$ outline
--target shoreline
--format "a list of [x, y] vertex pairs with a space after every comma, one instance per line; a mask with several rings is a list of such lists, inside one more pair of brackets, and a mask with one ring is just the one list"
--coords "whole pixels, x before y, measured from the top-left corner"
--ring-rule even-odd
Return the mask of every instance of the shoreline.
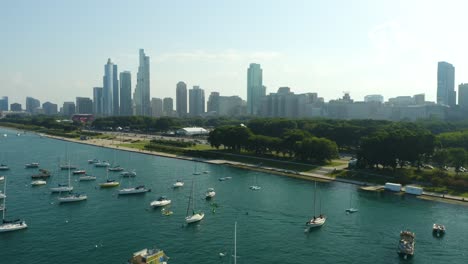
[[[200, 162], [213, 165], [224, 165], [247, 170], [263, 172], [281, 176], [290, 177], [310, 181], [333, 182], [337, 182], [361, 186], [375, 186], [376, 184], [365, 182], [340, 178], [331, 177], [314, 173], [302, 172], [298, 172], [297, 174], [289, 173], [277, 168], [268, 167], [233, 161], [197, 158], [188, 156], [177, 155], [161, 152], [142, 150], [126, 147], [120, 147], [113, 144], [113, 140], [99, 139], [90, 139], [84, 140], [55, 136], [46, 134], [42, 134], [32, 131], [27, 131], [42, 137], [58, 140], [86, 145], [111, 149], [115, 149], [129, 152], [155, 156], [190, 161]], [[468, 200], [463, 197], [449, 195], [445, 195], [440, 193], [428, 192], [423, 192], [423, 194], [416, 197], [419, 199], [463, 205], [468, 205]], [[15, 128], [0, 126], [4, 128], [22, 132]]]

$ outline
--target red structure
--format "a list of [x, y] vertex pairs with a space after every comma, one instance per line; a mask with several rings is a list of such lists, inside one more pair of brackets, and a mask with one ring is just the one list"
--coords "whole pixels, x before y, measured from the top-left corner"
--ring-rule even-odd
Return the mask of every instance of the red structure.
[[72, 120], [75, 122], [85, 123], [89, 123], [93, 121], [94, 121], [94, 116], [91, 114], [76, 114], [72, 116]]

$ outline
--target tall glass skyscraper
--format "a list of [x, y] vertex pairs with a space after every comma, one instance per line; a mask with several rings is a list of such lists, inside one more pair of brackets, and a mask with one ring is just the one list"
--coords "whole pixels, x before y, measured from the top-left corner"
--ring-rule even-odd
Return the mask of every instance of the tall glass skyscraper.
[[117, 78], [114, 78], [114, 64], [112, 63], [110, 58], [109, 58], [107, 63], [104, 67], [105, 74], [103, 78], [103, 110], [102, 114], [105, 116], [109, 116], [113, 115], [114, 109], [114, 94], [113, 96], [114, 88], [114, 80]]
[[101, 116], [103, 113], [103, 88], [101, 87], [94, 87], [93, 90], [93, 113], [97, 116]]
[[0, 97], [0, 111], [8, 111], [9, 101], [8, 103], [8, 98], [7, 96], [4, 96]]
[[120, 73], [120, 115], [123, 116], [131, 116], [133, 113], [132, 108], [131, 87], [131, 74], [129, 71], [125, 71]]
[[204, 91], [202, 88], [201, 90], [199, 86], [194, 86], [192, 87], [194, 88], [189, 90], [189, 112], [191, 116], [200, 116], [205, 113], [205, 98]]
[[266, 94], [266, 89], [263, 85], [262, 76], [262, 70], [260, 64], [251, 63], [247, 71], [247, 114], [252, 115], [257, 115], [259, 108], [261, 100]]
[[445, 62], [438, 62], [437, 81], [437, 104], [447, 105], [453, 108], [456, 104], [455, 80], [455, 70], [453, 65], [449, 63]]
[[136, 88], [134, 94], [134, 100], [136, 111], [136, 115], [151, 116], [150, 97], [150, 60], [148, 56], [146, 56], [143, 49], [139, 49], [139, 66], [137, 76], [137, 81]]
[[113, 111], [112, 115], [119, 115], [120, 110], [119, 109], [119, 88], [118, 71], [117, 66], [115, 63], [113, 66], [113, 76], [112, 74], [113, 80], [113, 84], [112, 82], [113, 88]]
[[181, 81], [177, 83], [176, 88], [176, 111], [179, 117], [182, 117], [187, 115], [187, 85], [183, 82]]

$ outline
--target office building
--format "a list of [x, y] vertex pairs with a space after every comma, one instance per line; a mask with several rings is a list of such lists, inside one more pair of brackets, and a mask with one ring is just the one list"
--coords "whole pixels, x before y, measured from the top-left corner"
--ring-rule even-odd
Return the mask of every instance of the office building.
[[133, 113], [132, 108], [131, 87], [131, 74], [129, 71], [125, 71], [120, 73], [120, 115], [123, 116], [132, 116]]
[[78, 114], [93, 114], [93, 103], [91, 99], [86, 97], [76, 97], [76, 109], [75, 113]]
[[468, 83], [463, 83], [458, 86], [458, 105], [463, 108], [468, 108]]
[[64, 102], [63, 105], [62, 110], [62, 114], [65, 116], [70, 117], [75, 114], [75, 108], [76, 110], [75, 103], [73, 102]]
[[247, 114], [252, 115], [257, 115], [258, 113], [260, 103], [263, 97], [266, 96], [266, 89], [263, 85], [262, 74], [262, 70], [259, 64], [251, 63], [247, 71]]
[[139, 49], [139, 66], [137, 74], [137, 79], [136, 88], [134, 93], [134, 97], [135, 109], [136, 115], [150, 116], [151, 112], [150, 101], [150, 57], [146, 56], [143, 49]]
[[0, 111], [8, 111], [8, 105], [9, 107], [8, 98], [7, 96], [2, 96], [4, 97], [0, 97]]
[[10, 106], [10, 110], [14, 112], [18, 112], [22, 111], [22, 105], [18, 103], [12, 103]]
[[46, 102], [42, 104], [43, 113], [46, 115], [57, 115], [58, 111], [58, 105], [50, 102]]
[[151, 108], [152, 112], [151, 116], [154, 117], [161, 117], [163, 114], [163, 103], [162, 99], [158, 98], [152, 98], [151, 101]]
[[119, 87], [118, 72], [118, 68], [116, 64], [114, 64], [113, 67], [113, 72], [112, 76], [113, 80], [112, 84], [113, 86], [113, 108], [112, 115], [119, 115], [120, 113], [119, 100], [120, 102], [119, 95]]
[[383, 103], [384, 101], [384, 97], [381, 95], [376, 94], [372, 95], [367, 95], [364, 97], [364, 101], [367, 102], [376, 102]]
[[181, 81], [177, 83], [176, 88], [176, 111], [179, 117], [183, 117], [187, 115], [187, 84]]
[[163, 99], [163, 115], [166, 116], [173, 116], [173, 111], [174, 113], [173, 106], [173, 99], [168, 97]]
[[35, 109], [39, 108], [40, 106], [40, 101], [37, 99], [30, 97], [26, 97], [26, 112], [33, 113], [35, 113]]
[[101, 87], [94, 87], [93, 90], [93, 112], [95, 116], [99, 116], [103, 115], [103, 88]]
[[207, 112], [210, 113], [214, 113], [219, 114], [219, 107], [220, 93], [218, 92], [211, 92], [207, 102]]
[[102, 115], [105, 116], [109, 116], [113, 115], [114, 111], [114, 94], [113, 96], [114, 88], [114, 64], [112, 63], [110, 58], [109, 58], [107, 63], [104, 67], [104, 71], [105, 73], [103, 77], [103, 96], [102, 94], [103, 102], [103, 110]]
[[204, 90], [199, 87], [200, 86], [194, 86], [193, 89], [189, 89], [189, 112], [190, 116], [200, 116], [204, 114], [205, 112], [205, 99]]
[[438, 62], [437, 79], [437, 104], [446, 105], [451, 107], [455, 106], [456, 102], [455, 81], [455, 70], [453, 65], [449, 63], [445, 62]]

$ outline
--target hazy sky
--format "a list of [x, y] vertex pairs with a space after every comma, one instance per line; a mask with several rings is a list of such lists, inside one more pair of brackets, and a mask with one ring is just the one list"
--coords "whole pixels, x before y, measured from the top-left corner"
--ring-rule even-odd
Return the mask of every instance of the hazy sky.
[[218, 91], [223, 95], [238, 95], [246, 99], [246, 71], [250, 62], [260, 63], [263, 69], [263, 79], [268, 93], [275, 92], [281, 86], [289, 86], [295, 93], [316, 92], [327, 100], [341, 97], [343, 91], [349, 91], [355, 100], [362, 100], [366, 94], [383, 94], [386, 101], [389, 97], [426, 93], [426, 100], [435, 100], [437, 62], [443, 60], [455, 65], [456, 84], [468, 81], [468, 1], [364, 0], [306, 0], [302, 1], [248, 0], [184, 1], [174, 0], [126, 1], [82, 0], [78, 1], [44, 0], [0, 0], [0, 95], [10, 96], [10, 102], [24, 103], [26, 95], [38, 98], [43, 104], [46, 100], [61, 104], [65, 101], [75, 101], [76, 96], [92, 97], [92, 87], [101, 86], [104, 66], [108, 58], [117, 63], [120, 71], [128, 70], [132, 72], [132, 89], [135, 89], [139, 47], [144, 49], [151, 59], [151, 97], [175, 97], [175, 86], [178, 81], [185, 81], [189, 87], [200, 84], [207, 98], [211, 91]]

